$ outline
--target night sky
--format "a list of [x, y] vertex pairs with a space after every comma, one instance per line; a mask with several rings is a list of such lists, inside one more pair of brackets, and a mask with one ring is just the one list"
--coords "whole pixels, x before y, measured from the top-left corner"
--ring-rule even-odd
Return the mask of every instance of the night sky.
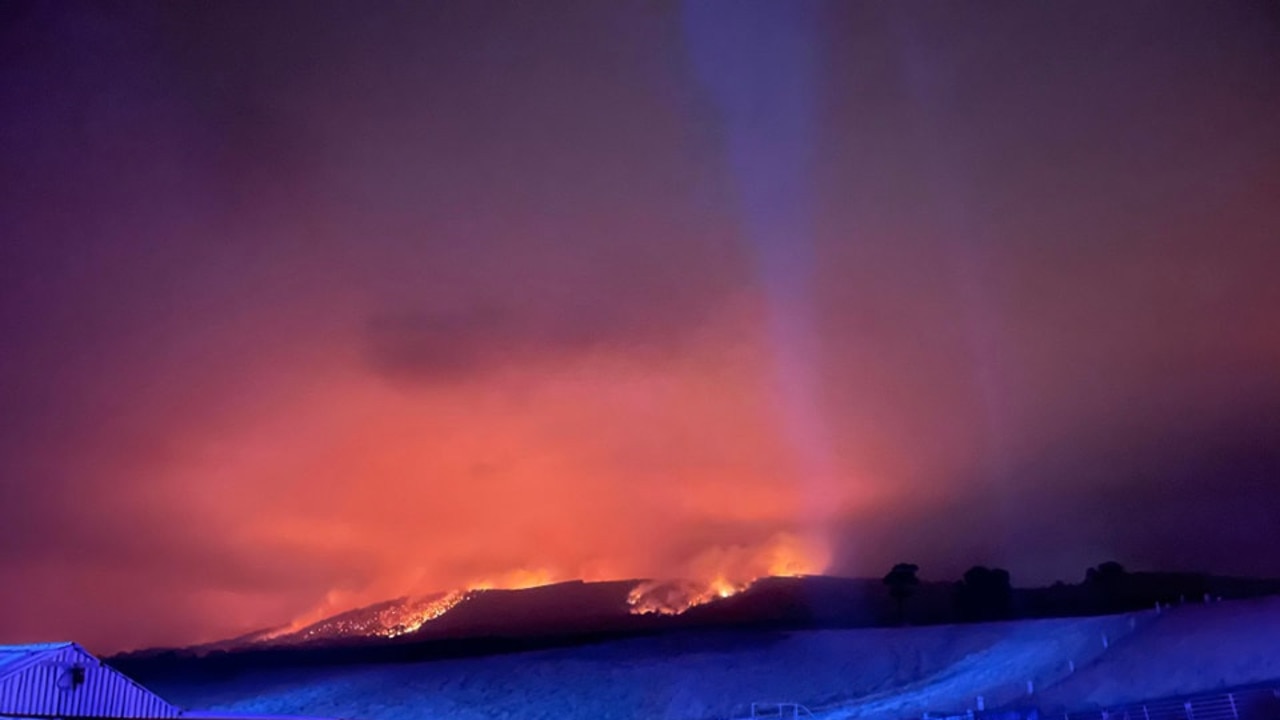
[[634, 2], [308, 2], [3, 2], [0, 12], [0, 641], [74, 639], [101, 651], [208, 640], [412, 592], [557, 580], [757, 574], [779, 569], [879, 577], [896, 561], [916, 561], [926, 579], [953, 579], [974, 563], [1008, 567], [1016, 585], [1080, 580], [1086, 567], [1114, 558], [1133, 568], [1280, 576], [1280, 13], [1273, 2], [692, 3]]

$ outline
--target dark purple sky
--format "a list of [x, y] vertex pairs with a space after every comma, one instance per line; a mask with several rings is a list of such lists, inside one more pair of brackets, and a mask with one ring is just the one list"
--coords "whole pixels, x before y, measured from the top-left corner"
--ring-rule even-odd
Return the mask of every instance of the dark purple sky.
[[1131, 567], [1280, 575], [1280, 41], [1280, 13], [1273, 2], [700, 3], [312, 2], [3, 3], [0, 14], [0, 640], [76, 639], [102, 650], [209, 639], [409, 592], [562, 579], [676, 575], [743, 577], [779, 569], [879, 575], [894, 561], [918, 561], [926, 578], [954, 578], [975, 562], [1008, 567], [1020, 585], [1081, 577], [1086, 566], [1115, 557]]

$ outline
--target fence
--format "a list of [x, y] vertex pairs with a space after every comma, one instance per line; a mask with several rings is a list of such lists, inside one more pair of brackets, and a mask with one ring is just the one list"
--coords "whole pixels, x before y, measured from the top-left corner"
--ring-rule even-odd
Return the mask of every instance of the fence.
[[750, 720], [813, 720], [815, 715], [804, 705], [792, 702], [779, 703], [771, 702], [755, 702], [750, 704]]
[[1245, 689], [1226, 693], [1160, 700], [1114, 707], [1094, 711], [1072, 712], [1046, 717], [1042, 720], [1142, 720], [1280, 720], [1280, 690], [1269, 687]]
[[[1090, 651], [1068, 660], [1061, 667], [1050, 669], [1041, 668], [1037, 675], [1016, 683], [985, 688], [983, 696], [976, 696], [972, 706], [959, 712], [926, 712], [911, 719], [934, 720], [1280, 720], [1280, 684], [1242, 688], [1232, 691], [1162, 699], [1086, 711], [1043, 713], [1036, 707], [1039, 690], [1055, 685], [1105, 653], [1114, 645], [1175, 608], [1158, 605], [1154, 611], [1130, 613], [1124, 626], [1110, 635], [1103, 633]], [[797, 703], [751, 703], [749, 720], [806, 720], [847, 711], [854, 715], [858, 706], [865, 705], [870, 698], [864, 697], [806, 707]]]
[[[1280, 687], [1266, 687], [1245, 688], [1222, 693], [1163, 699], [1086, 711], [1043, 714], [1036, 708], [1008, 708], [993, 710], [970, 710], [960, 713], [924, 713], [922, 720], [1280, 720]], [[750, 720], [813, 720], [815, 714], [804, 706], [796, 703], [753, 703], [750, 707]], [[850, 708], [849, 703], [814, 709], [819, 715], [842, 708]]]

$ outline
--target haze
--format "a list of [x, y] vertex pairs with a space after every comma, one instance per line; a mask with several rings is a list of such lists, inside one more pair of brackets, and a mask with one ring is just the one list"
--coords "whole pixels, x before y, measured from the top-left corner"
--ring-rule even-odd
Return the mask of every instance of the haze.
[[1009, 568], [1017, 585], [1079, 579], [1088, 565], [1115, 558], [1134, 568], [1280, 575], [1280, 282], [1280, 18], [1272, 2], [755, 3], [563, 2], [5, 3], [0, 21], [0, 636], [6, 641], [72, 638], [100, 651], [204, 641], [413, 592], [558, 580], [758, 574], [776, 569], [879, 577], [895, 561], [919, 562], [923, 578], [952, 579], [977, 562]]

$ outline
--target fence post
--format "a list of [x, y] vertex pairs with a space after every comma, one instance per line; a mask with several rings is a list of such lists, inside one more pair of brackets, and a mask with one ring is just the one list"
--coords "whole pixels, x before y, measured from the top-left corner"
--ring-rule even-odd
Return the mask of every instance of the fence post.
[[1148, 709], [1145, 703], [1142, 707], [1144, 716], [1144, 720], [1150, 720], [1150, 717]]
[[1187, 720], [1194, 720], [1194, 716], [1191, 702], [1187, 700], [1184, 704], [1184, 708], [1186, 715]]
[[1235, 720], [1239, 720], [1239, 717], [1236, 703], [1234, 699], [1234, 692], [1227, 695], [1231, 705], [1232, 715]]

